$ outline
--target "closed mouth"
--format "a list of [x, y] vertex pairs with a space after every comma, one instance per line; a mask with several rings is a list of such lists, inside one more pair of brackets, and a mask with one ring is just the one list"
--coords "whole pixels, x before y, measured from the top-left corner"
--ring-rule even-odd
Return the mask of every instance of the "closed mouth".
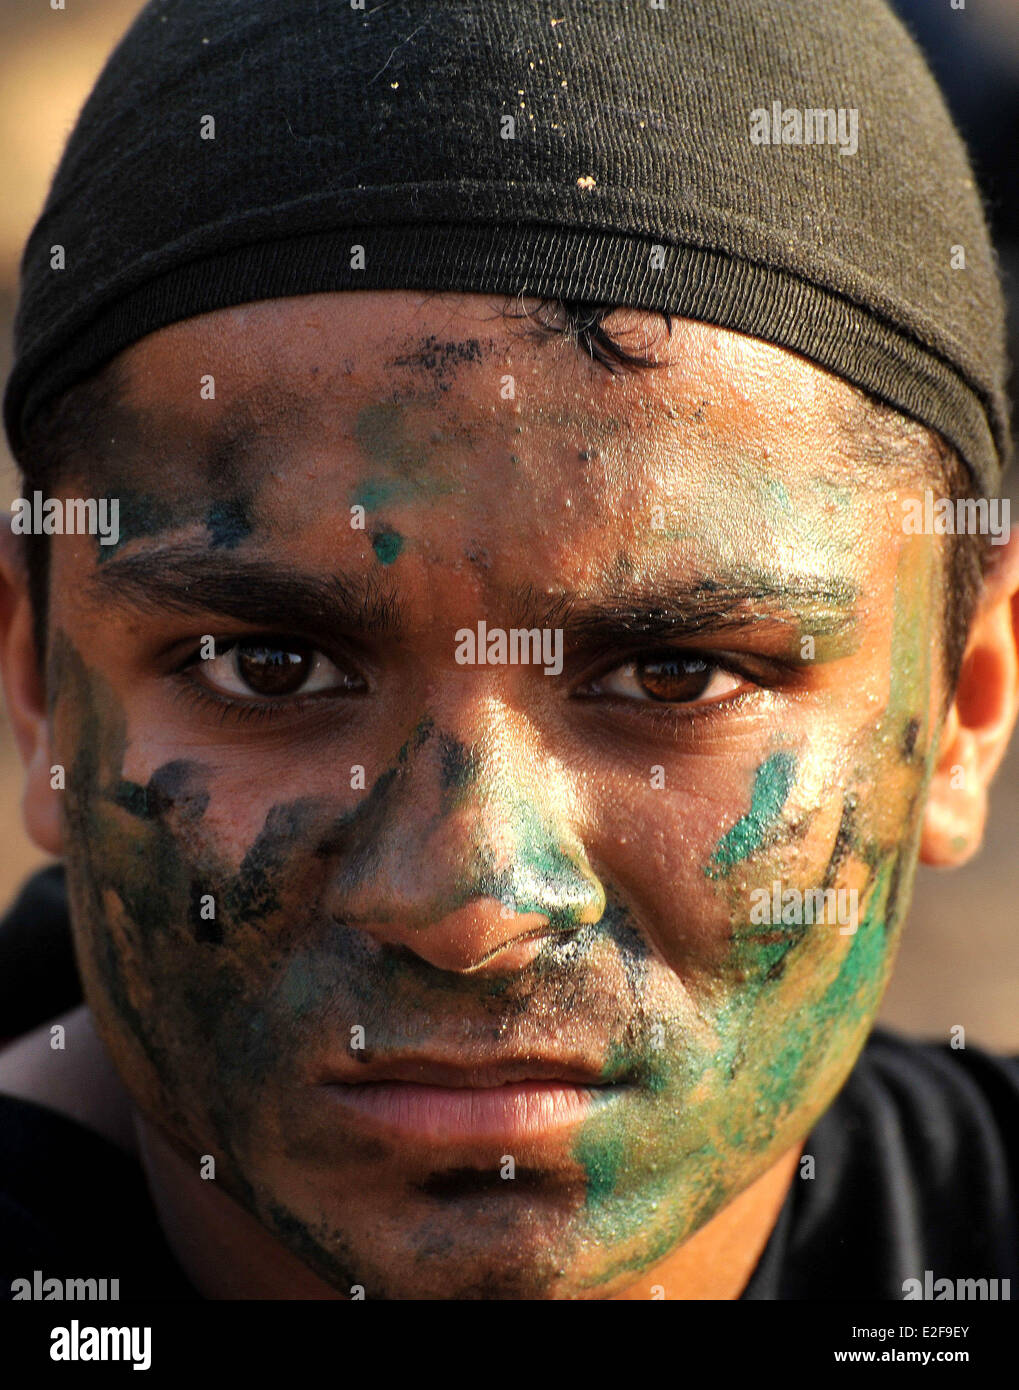
[[403, 1081], [351, 1083], [328, 1083], [324, 1088], [336, 1104], [371, 1127], [385, 1129], [424, 1141], [535, 1139], [576, 1124], [632, 1087], [611, 1084], [585, 1085], [567, 1081], [523, 1080], [492, 1086], [443, 1086]]
[[634, 1089], [630, 1082], [605, 1082], [592, 1066], [546, 1059], [503, 1059], [466, 1066], [440, 1060], [406, 1057], [345, 1066], [322, 1081], [321, 1087], [346, 1116], [367, 1127], [430, 1143], [542, 1138], [574, 1125]]

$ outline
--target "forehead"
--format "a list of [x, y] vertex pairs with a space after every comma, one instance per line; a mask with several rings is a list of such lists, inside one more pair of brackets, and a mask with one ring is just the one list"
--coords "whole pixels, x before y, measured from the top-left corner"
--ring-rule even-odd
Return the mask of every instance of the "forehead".
[[[830, 574], [837, 563], [861, 558], [861, 537], [874, 537], [875, 471], [858, 463], [852, 443], [857, 393], [800, 357], [752, 338], [688, 320], [673, 320], [671, 335], [660, 316], [621, 310], [607, 326], [627, 351], [659, 362], [654, 370], [608, 372], [564, 337], [537, 332], [532, 322], [503, 312], [537, 308], [495, 297], [366, 292], [305, 296], [242, 305], [172, 325], [127, 349], [120, 361], [124, 404], [99, 459], [102, 483], [127, 498], [126, 516], [177, 518], [221, 541], [299, 549], [307, 563], [331, 565], [337, 546], [368, 535], [380, 557], [400, 539], [404, 561], [481, 564], [493, 582], [518, 581], [522, 555], [543, 582], [584, 585], [606, 567], [732, 570]], [[365, 530], [338, 539], [354, 507], [365, 509]]]
[[418, 416], [457, 414], [467, 425], [490, 434], [510, 422], [551, 438], [579, 432], [604, 437], [624, 430], [647, 439], [716, 434], [734, 442], [817, 443], [849, 428], [856, 396], [845, 384], [794, 354], [744, 335], [688, 320], [675, 320], [669, 335], [660, 316], [621, 310], [608, 325], [628, 351], [657, 358], [655, 370], [610, 373], [562, 338], [539, 334], [521, 313], [537, 306], [478, 295], [429, 295], [388, 291], [313, 295], [241, 305], [174, 324], [132, 345], [121, 357], [124, 396], [143, 433], [146, 425], [210, 440], [236, 433], [287, 431], [293, 436], [352, 421], [371, 398], [413, 405]]

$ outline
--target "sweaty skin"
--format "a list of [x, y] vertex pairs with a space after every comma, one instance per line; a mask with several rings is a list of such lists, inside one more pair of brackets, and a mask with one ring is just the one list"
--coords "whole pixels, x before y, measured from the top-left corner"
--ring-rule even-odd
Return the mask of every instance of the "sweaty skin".
[[[155, 1189], [216, 1159], [200, 1201], [239, 1204], [284, 1249], [328, 1297], [534, 1298], [693, 1297], [683, 1253], [763, 1182], [768, 1198], [736, 1244], [728, 1297], [737, 1296], [775, 1218], [804, 1137], [843, 1083], [871, 1026], [896, 951], [942, 719], [940, 543], [902, 533], [896, 499], [917, 477], [853, 458], [850, 388], [788, 352], [689, 321], [656, 340], [662, 369], [612, 378], [568, 345], [499, 318], [496, 299], [382, 293], [310, 296], [225, 310], [163, 329], [122, 354], [126, 410], [61, 488], [65, 496], [120, 496], [122, 538], [112, 553], [87, 537], [53, 537], [48, 681], [52, 762], [67, 766], [60, 827], [87, 1005], [139, 1117]], [[554, 1058], [597, 1077], [583, 1114], [562, 1130], [513, 1143], [428, 1143], [364, 1130], [326, 1101], [322, 1080], [410, 1054], [467, 1065]], [[536, 665], [458, 665], [455, 632], [491, 627], [563, 627], [565, 665], [555, 677]], [[272, 698], [238, 691], [228, 644], [247, 637], [276, 653], [322, 652], [313, 692]], [[752, 892], [782, 888], [856, 888], [859, 925], [751, 923]], [[168, 1229], [172, 1243], [207, 1290], [223, 1289], [200, 1237]], [[662, 700], [662, 652], [688, 662]], [[198, 657], [205, 636], [225, 655]]]

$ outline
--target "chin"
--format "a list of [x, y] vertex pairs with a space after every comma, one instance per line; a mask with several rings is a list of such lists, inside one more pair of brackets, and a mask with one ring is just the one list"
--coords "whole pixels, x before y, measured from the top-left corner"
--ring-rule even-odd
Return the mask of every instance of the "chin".
[[393, 1193], [389, 1201], [380, 1193], [333, 1208], [300, 1208], [295, 1194], [260, 1202], [259, 1217], [277, 1238], [340, 1296], [395, 1300], [459, 1300], [568, 1299], [605, 1296], [602, 1288], [584, 1290], [579, 1264], [590, 1257], [582, 1229], [584, 1197], [580, 1185], [553, 1183], [542, 1193], [537, 1183], [487, 1192], [488, 1174], [446, 1172], [425, 1180], [425, 1191]]

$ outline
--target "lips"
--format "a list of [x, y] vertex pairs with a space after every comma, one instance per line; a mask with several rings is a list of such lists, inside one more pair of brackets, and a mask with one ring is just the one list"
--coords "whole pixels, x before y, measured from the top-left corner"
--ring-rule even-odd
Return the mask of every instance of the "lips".
[[339, 1107], [347, 1121], [373, 1131], [425, 1143], [551, 1139], [603, 1107], [615, 1103], [632, 1088], [626, 1083], [602, 1083], [599, 1070], [588, 1064], [547, 1059], [504, 1058], [488, 1061], [477, 1059], [469, 1065], [419, 1057], [401, 1057], [345, 1065], [328, 1074], [320, 1084], [328, 1102]]
[[584, 1061], [543, 1058], [478, 1058], [467, 1063], [460, 1057], [456, 1061], [402, 1055], [390, 1057], [375, 1056], [363, 1063], [344, 1060], [343, 1065], [326, 1069], [321, 1079], [324, 1084], [363, 1084], [377, 1082], [404, 1082], [451, 1088], [480, 1088], [499, 1087], [517, 1082], [542, 1080], [568, 1082], [586, 1086], [601, 1085], [601, 1069]]

